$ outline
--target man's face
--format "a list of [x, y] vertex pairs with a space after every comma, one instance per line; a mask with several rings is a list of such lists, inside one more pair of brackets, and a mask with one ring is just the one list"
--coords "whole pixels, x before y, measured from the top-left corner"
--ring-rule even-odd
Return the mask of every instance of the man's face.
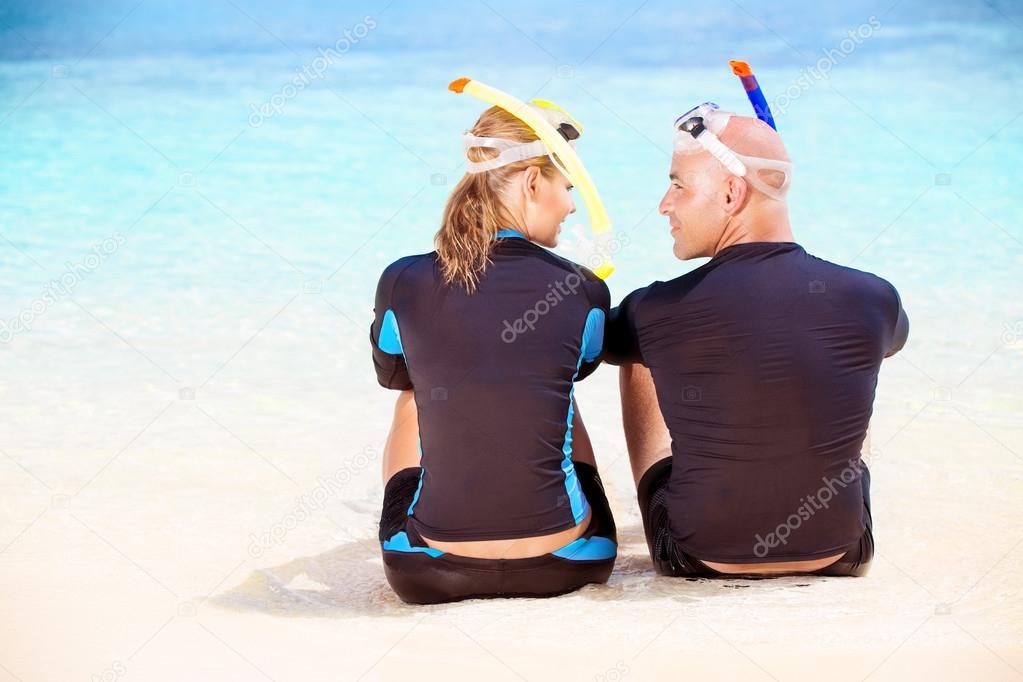
[[708, 151], [685, 155], [673, 154], [669, 179], [671, 183], [659, 205], [659, 212], [668, 217], [674, 242], [673, 254], [681, 260], [713, 256], [727, 222], [728, 214], [723, 210], [722, 201], [726, 172], [721, 164]]

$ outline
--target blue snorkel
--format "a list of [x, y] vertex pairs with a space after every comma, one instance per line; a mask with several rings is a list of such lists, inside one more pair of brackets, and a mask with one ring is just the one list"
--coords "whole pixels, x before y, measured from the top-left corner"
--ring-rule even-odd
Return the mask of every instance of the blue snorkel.
[[729, 63], [734, 74], [739, 77], [758, 119], [766, 123], [776, 130], [776, 125], [766, 99], [748, 63], [743, 61], [731, 60]]

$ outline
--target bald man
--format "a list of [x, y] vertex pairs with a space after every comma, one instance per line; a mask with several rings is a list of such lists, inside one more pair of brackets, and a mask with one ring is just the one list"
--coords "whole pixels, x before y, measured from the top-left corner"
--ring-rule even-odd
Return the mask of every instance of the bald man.
[[658, 207], [670, 224], [674, 255], [681, 260], [709, 257], [710, 261], [687, 274], [631, 292], [609, 315], [606, 344], [609, 362], [619, 364], [624, 427], [649, 550], [657, 573], [678, 576], [812, 574], [865, 575], [873, 555], [868, 471], [860, 456], [867, 433], [881, 361], [901, 349], [908, 334], [908, 321], [894, 286], [877, 276], [824, 261], [807, 253], [793, 238], [785, 195], [792, 168], [782, 140], [771, 127], [756, 119], [725, 114], [704, 105], [679, 121], [669, 187]]

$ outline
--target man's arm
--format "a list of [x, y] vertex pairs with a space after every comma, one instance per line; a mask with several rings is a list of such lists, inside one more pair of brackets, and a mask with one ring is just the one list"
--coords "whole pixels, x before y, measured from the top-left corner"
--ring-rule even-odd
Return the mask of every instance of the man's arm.
[[885, 357], [891, 357], [903, 348], [908, 338], [909, 330], [909, 321], [897, 290], [892, 286], [898, 308], [898, 315], [892, 335], [892, 340], [891, 345]]
[[654, 463], [671, 455], [671, 437], [660, 411], [654, 384], [650, 370], [640, 364], [628, 363], [620, 367], [620, 382], [622, 417], [627, 447], [635, 483], [638, 485], [644, 474]]
[[642, 288], [632, 292], [623, 299], [620, 304], [611, 310], [608, 319], [605, 332], [604, 355], [603, 359], [610, 364], [623, 366], [630, 363], [643, 363], [636, 318], [638, 306], [648, 288]]
[[903, 348], [908, 338], [909, 330], [909, 321], [906, 313], [900, 302], [899, 311], [899, 315], [893, 335], [892, 345], [885, 357], [891, 357]]

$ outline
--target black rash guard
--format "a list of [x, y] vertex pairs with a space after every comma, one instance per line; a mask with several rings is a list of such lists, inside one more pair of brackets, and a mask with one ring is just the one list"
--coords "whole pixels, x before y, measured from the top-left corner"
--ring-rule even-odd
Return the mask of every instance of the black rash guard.
[[909, 327], [895, 288], [877, 276], [815, 258], [794, 242], [764, 242], [728, 246], [703, 266], [669, 282], [657, 282], [629, 294], [610, 315], [606, 340], [608, 362], [639, 362], [651, 369], [661, 412], [672, 437], [672, 466], [666, 500], [672, 537], [683, 550], [700, 559], [732, 563], [808, 560], [843, 552], [862, 537], [866, 521], [861, 477], [865, 470], [860, 451], [871, 416], [880, 363], [903, 346]]
[[513, 230], [501, 230], [476, 292], [470, 295], [461, 286], [444, 284], [436, 252], [403, 258], [388, 266], [378, 284], [371, 338], [378, 381], [386, 388], [414, 391], [419, 420], [421, 473], [418, 491], [407, 511], [416, 530], [427, 538], [445, 541], [493, 540], [537, 536], [569, 529], [581, 522], [590, 509], [572, 464], [573, 383], [590, 374], [600, 362], [605, 320], [611, 302], [607, 286], [591, 272], [532, 243]]

